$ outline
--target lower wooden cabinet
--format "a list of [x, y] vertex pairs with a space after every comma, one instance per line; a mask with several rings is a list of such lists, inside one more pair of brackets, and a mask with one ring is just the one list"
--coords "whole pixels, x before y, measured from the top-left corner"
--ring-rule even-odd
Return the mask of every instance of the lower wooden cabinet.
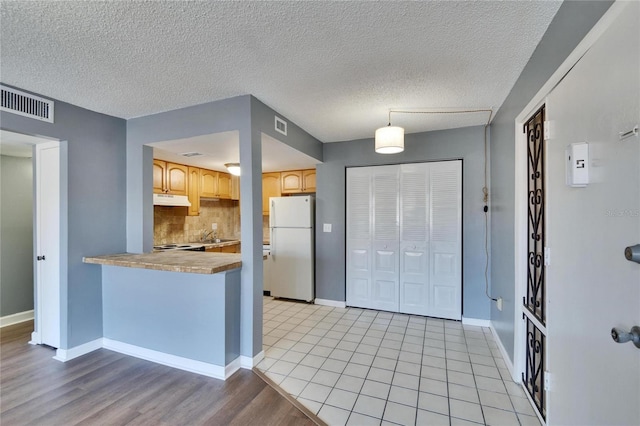
[[239, 242], [238, 244], [236, 244], [220, 247], [209, 247], [204, 251], [209, 252], [230, 253], [240, 253], [241, 246]]

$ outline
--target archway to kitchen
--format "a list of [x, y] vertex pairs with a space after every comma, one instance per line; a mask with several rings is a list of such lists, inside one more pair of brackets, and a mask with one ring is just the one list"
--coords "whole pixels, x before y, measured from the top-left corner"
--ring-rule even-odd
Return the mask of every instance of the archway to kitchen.
[[[202, 250], [216, 252], [238, 253], [243, 249], [240, 206], [242, 202], [239, 189], [242, 176], [235, 176], [230, 173], [229, 164], [239, 163], [239, 131], [227, 131], [192, 137], [147, 143], [153, 150], [154, 205], [153, 210], [153, 244], [155, 250]], [[315, 166], [319, 161], [299, 151], [271, 136], [261, 132], [262, 170], [262, 230], [263, 254], [267, 255], [264, 265], [264, 290], [266, 295], [270, 294], [272, 283], [279, 272], [270, 254], [271, 233], [269, 225], [269, 197], [308, 195], [315, 193]]]

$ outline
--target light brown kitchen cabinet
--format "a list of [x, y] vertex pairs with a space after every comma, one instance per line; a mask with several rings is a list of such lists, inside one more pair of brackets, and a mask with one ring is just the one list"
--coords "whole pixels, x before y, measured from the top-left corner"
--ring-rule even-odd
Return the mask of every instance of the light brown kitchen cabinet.
[[231, 175], [231, 199], [234, 200], [240, 200], [240, 178], [239, 176]]
[[231, 199], [231, 175], [221, 172], [204, 169], [201, 169], [200, 190], [200, 196], [206, 198], [212, 198]]
[[263, 215], [269, 215], [269, 197], [281, 197], [281, 173], [277, 172], [274, 173], [264, 173], [262, 176], [262, 205]]
[[281, 172], [281, 193], [284, 194], [307, 193], [311, 193], [316, 191], [316, 173], [315, 169], [309, 169], [305, 170], [297, 170]]
[[316, 193], [316, 170], [314, 169], [302, 170], [302, 177], [303, 185], [302, 190], [306, 193]]
[[153, 187], [154, 193], [163, 193], [177, 195], [188, 195], [188, 166], [158, 160], [154, 160], [153, 165]]
[[188, 167], [188, 198], [191, 204], [191, 205], [188, 209], [188, 216], [195, 216], [199, 215], [200, 211], [200, 175], [201, 169], [194, 167]]
[[240, 243], [236, 243], [238, 244], [234, 244], [221, 247], [206, 247], [205, 251], [208, 252], [229, 253], [240, 253], [240, 247], [241, 247]]

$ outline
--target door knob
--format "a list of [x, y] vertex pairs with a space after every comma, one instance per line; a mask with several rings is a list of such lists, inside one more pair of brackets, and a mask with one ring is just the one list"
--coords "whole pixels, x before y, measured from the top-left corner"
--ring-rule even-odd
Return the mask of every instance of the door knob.
[[612, 328], [611, 332], [611, 336], [614, 341], [618, 343], [624, 343], [630, 341], [632, 341], [637, 348], [640, 348], [640, 326], [633, 326], [629, 332], [625, 332], [615, 328]]
[[636, 245], [628, 247], [625, 248], [625, 258], [630, 261], [637, 262], [635, 263], [640, 263], [640, 244], [636, 244]]

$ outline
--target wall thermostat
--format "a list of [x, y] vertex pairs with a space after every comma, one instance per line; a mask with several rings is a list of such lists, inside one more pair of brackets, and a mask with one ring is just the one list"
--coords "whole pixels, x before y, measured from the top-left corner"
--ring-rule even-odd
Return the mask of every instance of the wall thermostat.
[[571, 187], [586, 187], [589, 182], [589, 154], [588, 143], [584, 142], [580, 143], [574, 143], [567, 146], [566, 153], [566, 184]]

